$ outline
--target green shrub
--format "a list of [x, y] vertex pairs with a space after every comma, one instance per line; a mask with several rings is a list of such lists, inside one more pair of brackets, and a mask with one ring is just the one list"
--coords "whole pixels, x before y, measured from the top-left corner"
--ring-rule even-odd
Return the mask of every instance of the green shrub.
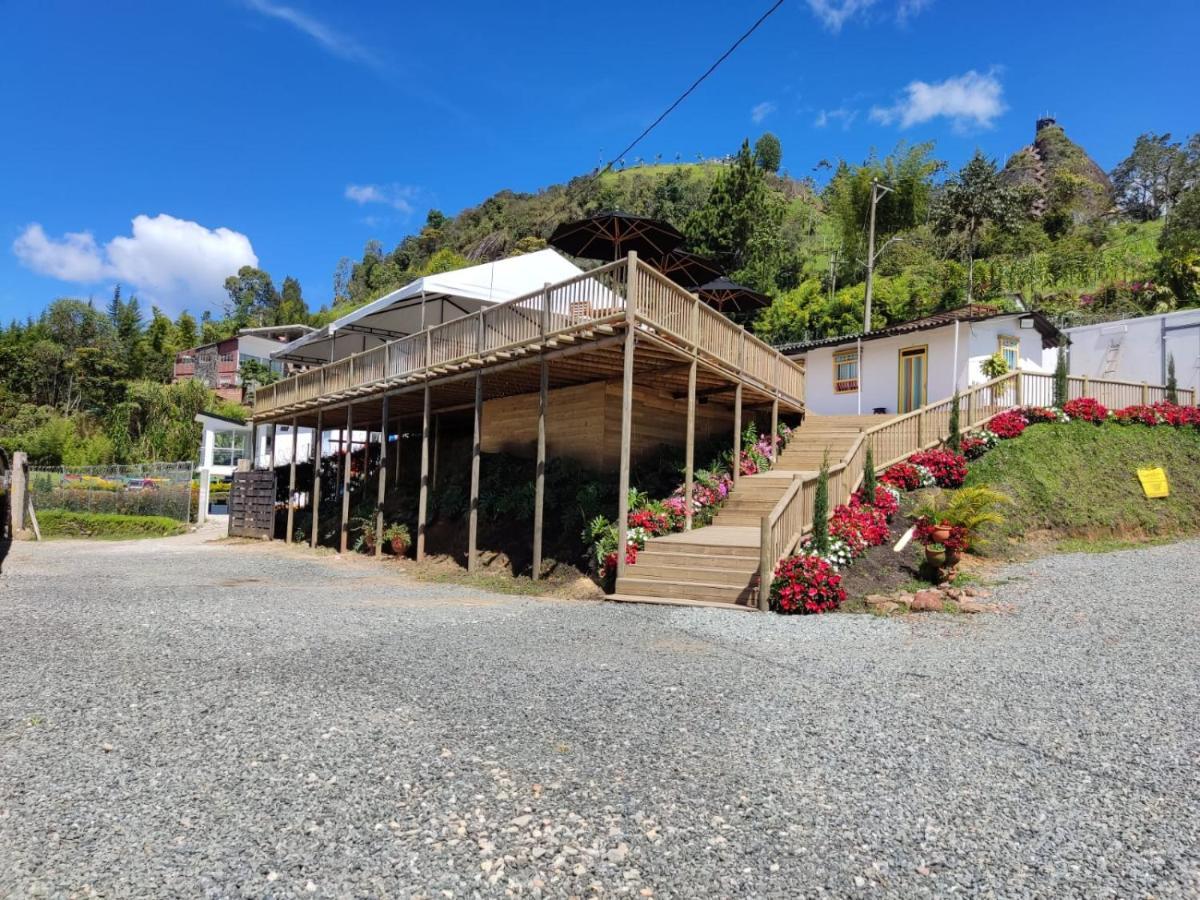
[[38, 513], [38, 521], [43, 536], [50, 537], [115, 538], [144, 537], [160, 537], [181, 534], [186, 530], [186, 524], [168, 517], [125, 515], [121, 514], [76, 512], [64, 510], [46, 510]]

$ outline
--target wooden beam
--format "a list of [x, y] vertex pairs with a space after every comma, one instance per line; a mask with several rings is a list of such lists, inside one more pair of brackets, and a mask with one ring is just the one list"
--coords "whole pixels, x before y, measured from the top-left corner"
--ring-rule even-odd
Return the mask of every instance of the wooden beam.
[[543, 356], [541, 364], [537, 432], [537, 448], [535, 476], [535, 498], [532, 566], [532, 577], [535, 581], [540, 578], [542, 563], [543, 539], [543, 516], [545, 477], [546, 443], [546, 417], [548, 398], [548, 364]]
[[298, 447], [298, 429], [297, 418], [293, 416], [291, 424], [291, 431], [293, 439], [293, 445], [289, 470], [288, 504], [285, 542], [290, 545], [293, 541], [294, 515], [295, 511], [296, 470]]
[[312, 515], [311, 530], [311, 546], [314, 550], [318, 544], [319, 528], [321, 452], [323, 440], [322, 418], [323, 412], [318, 410], [316, 430], [314, 435], [313, 456], [314, 467], [312, 488], [309, 500]]
[[742, 418], [742, 386], [740, 382], [735, 387], [734, 414], [733, 457], [732, 463], [733, 485], [736, 489], [740, 479], [740, 465]]
[[381, 557], [383, 545], [384, 514], [383, 509], [386, 495], [388, 451], [387, 430], [389, 397], [385, 394], [382, 399], [382, 423], [380, 435], [380, 450], [377, 468], [377, 498], [375, 524], [375, 557]]
[[698, 361], [699, 297], [693, 301], [690, 313], [690, 332], [692, 340], [692, 356], [688, 369], [686, 427], [684, 500], [685, 506], [685, 530], [690, 531], [693, 526], [694, 462], [695, 438], [696, 388]]
[[340, 526], [340, 552], [344, 554], [348, 549], [350, 493], [349, 486], [351, 477], [353, 445], [353, 404], [347, 407], [346, 427], [347, 431], [347, 451], [345, 455], [342, 473], [342, 502]]
[[630, 484], [630, 470], [635, 334], [636, 328], [637, 274], [637, 254], [631, 250], [628, 259], [628, 271], [626, 287], [626, 305], [621, 416], [621, 435], [619, 465], [617, 572], [618, 578], [625, 574], [628, 536], [628, 496]]
[[475, 572], [478, 566], [477, 539], [480, 472], [481, 438], [481, 422], [483, 383], [482, 373], [476, 374], [475, 395], [473, 414], [473, 437], [471, 461], [469, 507], [467, 568], [469, 572]]
[[418, 562], [424, 560], [427, 524], [426, 522], [428, 505], [430, 414], [431, 403], [429, 386], [426, 382], [424, 389], [421, 447], [419, 497], [416, 548], [416, 558]]
[[779, 400], [777, 395], [772, 401], [771, 410], [771, 435], [772, 461], [773, 464], [777, 461], [779, 453], [778, 439], [779, 421]]

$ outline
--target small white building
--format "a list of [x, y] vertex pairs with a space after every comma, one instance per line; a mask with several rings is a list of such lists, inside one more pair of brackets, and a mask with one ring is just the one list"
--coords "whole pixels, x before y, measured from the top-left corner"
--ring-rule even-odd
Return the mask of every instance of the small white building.
[[954, 392], [987, 380], [982, 371], [983, 362], [998, 352], [1003, 354], [1011, 369], [1052, 373], [1055, 364], [1054, 349], [1063, 335], [1044, 315], [1035, 312], [1007, 313], [984, 305], [972, 305], [865, 333], [783, 345], [778, 349], [806, 365], [806, 408], [818, 415], [845, 415], [879, 413], [905, 413], [952, 396]]
[[[1200, 389], [1200, 308], [1068, 328], [1064, 330], [1070, 341], [1070, 374], [1090, 378], [1166, 385], [1169, 359], [1174, 358], [1178, 388]], [[1047, 351], [1044, 361], [1053, 366], [1053, 350]]]

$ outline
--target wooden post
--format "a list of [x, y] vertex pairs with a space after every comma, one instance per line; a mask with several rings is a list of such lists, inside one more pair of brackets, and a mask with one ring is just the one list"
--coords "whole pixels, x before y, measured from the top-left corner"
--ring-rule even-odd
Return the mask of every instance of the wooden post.
[[1089, 376], [1085, 373], [1082, 377], [1083, 381], [1082, 386], [1082, 392], [1081, 396], [1085, 397], [1089, 396], [1090, 387], [1088, 382], [1090, 381]]
[[387, 431], [388, 425], [389, 397], [385, 394], [382, 399], [380, 451], [377, 470], [377, 504], [375, 522], [375, 557], [381, 557], [383, 546], [384, 514], [383, 509], [386, 496], [387, 481], [388, 439]]
[[483, 380], [482, 371], [476, 373], [473, 418], [473, 437], [471, 461], [468, 534], [468, 572], [477, 571], [477, 539], [481, 446], [481, 419]]
[[1141, 388], [1141, 404], [1144, 406], [1149, 405], [1149, 387], [1147, 382], [1143, 381]]
[[925, 407], [923, 405], [918, 408], [918, 413], [916, 418], [917, 426], [917, 439], [916, 444], [918, 450], [923, 449], [924, 443], [924, 433]]
[[548, 399], [548, 364], [543, 354], [541, 360], [537, 436], [537, 452], [535, 476], [535, 497], [532, 577], [535, 581], [540, 578], [543, 546], [543, 518], [546, 451], [546, 415]]
[[293, 541], [294, 515], [295, 511], [296, 469], [298, 446], [298, 420], [294, 415], [291, 421], [291, 429], [293, 440], [293, 445], [289, 470], [288, 505], [285, 543], [290, 545]]
[[271, 443], [268, 455], [268, 463], [267, 467], [274, 475], [275, 465], [275, 451], [278, 434], [278, 422], [273, 422], [271, 428]]
[[637, 290], [637, 254], [631, 250], [628, 256], [626, 295], [625, 324], [621, 418], [621, 436], [619, 466], [617, 573], [618, 579], [625, 574], [628, 537], [628, 497], [630, 485], [630, 465], [632, 425], [633, 385]]
[[11, 535], [15, 540], [25, 528], [25, 520], [26, 496], [28, 488], [28, 460], [27, 453], [23, 451], [15, 451], [12, 458], [12, 470], [9, 497], [9, 510], [11, 526]]
[[685, 530], [689, 531], [693, 528], [695, 427], [696, 405], [696, 386], [698, 363], [699, 298], [694, 296], [690, 313], [692, 353], [688, 376], [686, 427], [684, 499], [685, 503]]
[[1021, 370], [1017, 369], [1015, 373], [1015, 406], [1020, 407], [1024, 405], [1024, 400], [1023, 379]]
[[772, 401], [771, 426], [772, 466], [777, 462], [780, 452], [778, 432], [779, 430], [779, 401], [778, 392]]
[[319, 533], [320, 481], [321, 454], [323, 439], [323, 411], [318, 411], [317, 424], [314, 436], [313, 457], [314, 468], [312, 489], [310, 497], [310, 504], [312, 516], [311, 531], [311, 546], [314, 550], [318, 544]]
[[740, 382], [735, 386], [734, 407], [734, 429], [732, 469], [733, 473], [733, 488], [737, 488], [740, 478], [740, 465], [742, 418], [742, 404], [743, 388]]
[[771, 545], [771, 529], [769, 517], [764, 515], [761, 521], [760, 544], [760, 561], [758, 603], [760, 611], [767, 612], [769, 608], [770, 585], [773, 579]]
[[426, 526], [429, 480], [429, 448], [430, 426], [430, 408], [431, 400], [429, 383], [426, 381], [424, 388], [421, 447], [419, 499], [418, 510], [416, 556], [418, 563], [424, 559], [425, 551]]
[[968, 426], [974, 426], [975, 422], [975, 405], [976, 391], [969, 388], [967, 395], [967, 417], [966, 421]]
[[340, 529], [340, 552], [346, 553], [348, 549], [349, 525], [350, 492], [349, 488], [351, 477], [353, 445], [353, 422], [352, 418], [353, 404], [348, 404], [346, 414], [346, 425], [348, 450], [345, 459], [342, 476], [342, 503]]

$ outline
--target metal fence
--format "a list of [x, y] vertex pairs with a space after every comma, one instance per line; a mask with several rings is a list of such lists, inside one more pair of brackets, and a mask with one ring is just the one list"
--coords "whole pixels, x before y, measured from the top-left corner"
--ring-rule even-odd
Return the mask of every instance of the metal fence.
[[165, 517], [186, 523], [191, 515], [193, 462], [182, 462], [121, 466], [71, 467], [30, 467], [28, 488], [35, 510], [62, 510], [75, 512], [108, 513]]

